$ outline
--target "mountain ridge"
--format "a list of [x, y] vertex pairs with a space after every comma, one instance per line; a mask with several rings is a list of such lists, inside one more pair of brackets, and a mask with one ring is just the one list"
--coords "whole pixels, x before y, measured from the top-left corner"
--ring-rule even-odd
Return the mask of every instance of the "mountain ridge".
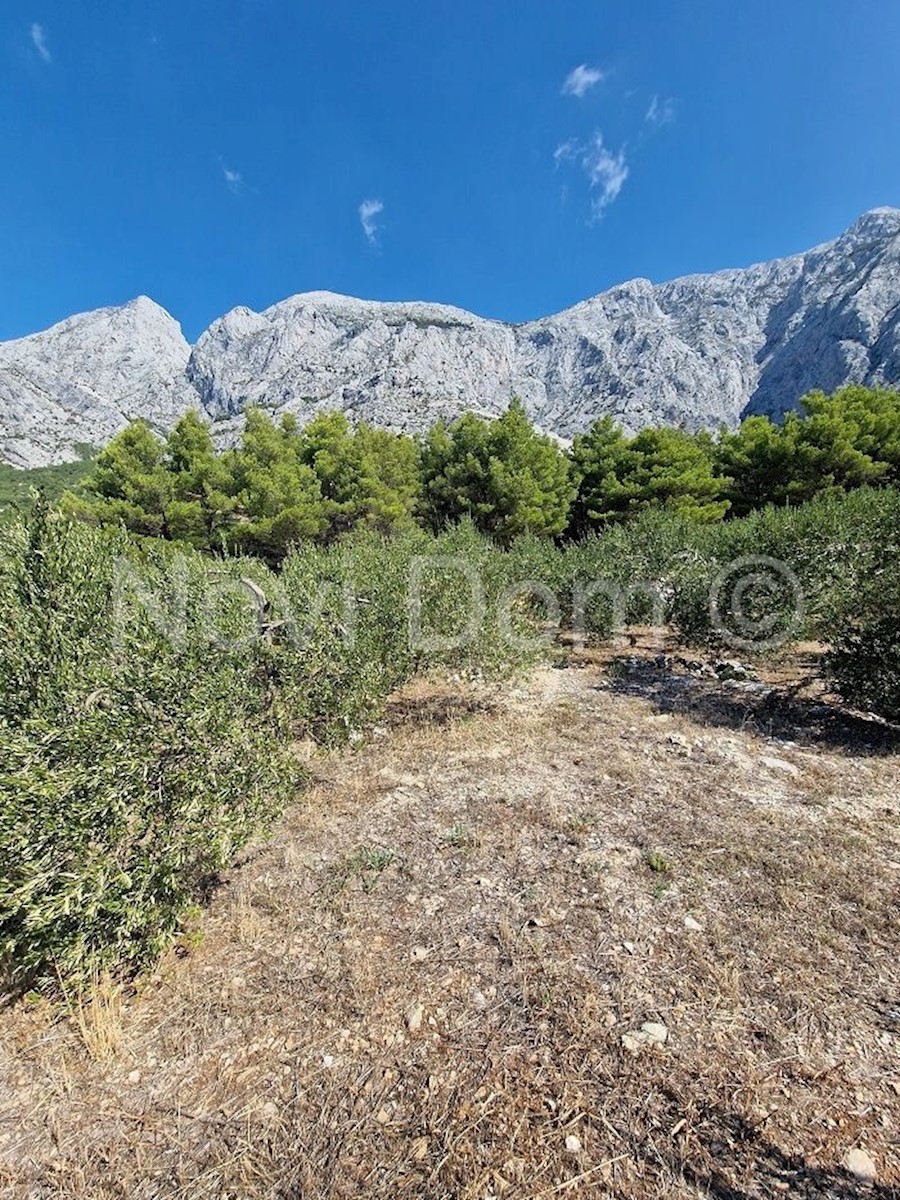
[[607, 413], [632, 432], [648, 424], [674, 424], [694, 428], [733, 427], [750, 412], [780, 417], [814, 386], [829, 391], [846, 382], [900, 384], [900, 209], [882, 207], [865, 212], [841, 236], [807, 251], [745, 267], [693, 274], [659, 284], [636, 277], [554, 314], [515, 325], [430, 301], [375, 301], [323, 291], [296, 294], [259, 312], [238, 305], [212, 323], [191, 347], [174, 317], [147, 296], [67, 318], [43, 332], [0, 343], [0, 459], [17, 466], [43, 465], [75, 458], [79, 443], [103, 444], [135, 416], [163, 431], [187, 408], [197, 407], [227, 440], [249, 403], [306, 419], [323, 408], [340, 408], [353, 418], [413, 433], [470, 408], [493, 416], [517, 393], [539, 427], [567, 439]]

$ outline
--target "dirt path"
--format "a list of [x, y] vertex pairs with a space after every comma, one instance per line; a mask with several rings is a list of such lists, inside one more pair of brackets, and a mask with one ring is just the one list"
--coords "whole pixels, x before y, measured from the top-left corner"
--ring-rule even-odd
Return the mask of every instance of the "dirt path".
[[[582, 669], [549, 669], [503, 694], [421, 685], [397, 699], [365, 747], [310, 761], [318, 782], [267, 843], [233, 871], [187, 941], [134, 996], [84, 1015], [85, 1032], [43, 1003], [0, 1013], [0, 1195], [14, 1197], [220, 1198], [417, 1197], [480, 1200], [496, 1197], [881, 1197], [900, 1184], [900, 758], [873, 741], [854, 754], [825, 726], [804, 732], [751, 693], [653, 670], [644, 663], [617, 677], [595, 663]], [[879, 1178], [863, 1182], [869, 1159]]]

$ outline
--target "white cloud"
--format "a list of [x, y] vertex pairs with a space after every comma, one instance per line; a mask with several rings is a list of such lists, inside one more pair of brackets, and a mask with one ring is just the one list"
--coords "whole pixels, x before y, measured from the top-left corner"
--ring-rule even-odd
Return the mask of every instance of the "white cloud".
[[30, 34], [32, 42], [37, 52], [44, 62], [48, 63], [52, 62], [52, 56], [48, 48], [45, 31], [42, 25], [38, 23], [32, 23], [30, 30]]
[[646, 114], [646, 122], [656, 126], [662, 126], [672, 123], [675, 119], [675, 102], [671, 99], [661, 100], [658, 95], [652, 95]]
[[579, 144], [577, 139], [571, 139], [558, 145], [554, 153], [554, 160], [558, 167], [561, 162], [572, 160], [577, 157], [579, 152]]
[[584, 97], [589, 90], [604, 80], [606, 74], [598, 68], [589, 66], [585, 64], [581, 64], [572, 70], [563, 82], [561, 91], [563, 95], [570, 95], [580, 99]]
[[376, 218], [384, 211], [384, 204], [378, 199], [366, 199], [360, 205], [358, 211], [361, 224], [364, 234], [371, 245], [377, 245], [379, 228]]
[[229, 168], [224, 162], [220, 160], [223, 177], [230, 191], [236, 195], [241, 193], [245, 187], [243, 176], [239, 171]]
[[606, 210], [618, 197], [630, 173], [624, 147], [614, 154], [606, 147], [602, 133], [598, 130], [588, 142], [582, 142], [572, 139], [557, 146], [553, 156], [558, 167], [561, 162], [577, 162], [584, 174], [590, 188], [592, 221], [601, 219]]

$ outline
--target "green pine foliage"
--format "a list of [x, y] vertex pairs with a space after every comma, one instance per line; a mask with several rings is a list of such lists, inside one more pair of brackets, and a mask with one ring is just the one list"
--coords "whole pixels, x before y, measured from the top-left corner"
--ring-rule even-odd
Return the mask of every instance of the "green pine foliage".
[[812, 392], [801, 400], [801, 412], [789, 413], [780, 426], [759, 415], [746, 419], [736, 433], [723, 433], [718, 444], [717, 460], [720, 471], [732, 481], [727, 493], [736, 515], [744, 515], [767, 504], [782, 505], [801, 502], [863, 486], [896, 485], [900, 482], [900, 392], [851, 384], [828, 397], [821, 392]]
[[448, 428], [438, 424], [426, 437], [422, 452], [422, 515], [429, 526], [435, 530], [468, 516], [479, 529], [506, 545], [519, 534], [557, 535], [565, 531], [574, 490], [569, 460], [552, 438], [539, 434], [529, 422], [521, 401], [513, 399], [506, 413], [492, 423], [467, 413]]
[[583, 532], [611, 522], [630, 518], [648, 508], [661, 508], [704, 522], [722, 520], [730, 505], [723, 495], [731, 480], [716, 474], [713, 441], [705, 434], [692, 435], [680, 429], [649, 428], [628, 439], [608, 417], [598, 421], [588, 433], [575, 439], [572, 456], [579, 483], [573, 519], [575, 529]]
[[418, 525], [434, 532], [465, 518], [504, 546], [520, 535], [579, 538], [659, 509], [701, 524], [713, 524], [770, 506], [783, 507], [860, 488], [900, 484], [900, 393], [851, 385], [830, 396], [813, 392], [779, 425], [762, 416], [750, 416], [736, 432], [722, 431], [718, 437], [671, 428], [648, 428], [630, 437], [608, 416], [601, 419], [568, 450], [534, 428], [518, 399], [495, 421], [468, 412], [448, 426], [438, 423], [420, 440], [362, 424], [353, 427], [342, 413], [322, 412], [301, 429], [290, 414], [276, 423], [263, 410], [249, 410], [239, 447], [216, 454], [207, 428], [195, 413], [186, 414], [163, 441], [144, 422], [134, 422], [101, 452], [79, 495], [65, 496], [66, 511], [99, 523], [184, 543], [204, 551], [250, 553], [276, 565], [296, 544], [327, 544], [360, 527], [394, 535]]

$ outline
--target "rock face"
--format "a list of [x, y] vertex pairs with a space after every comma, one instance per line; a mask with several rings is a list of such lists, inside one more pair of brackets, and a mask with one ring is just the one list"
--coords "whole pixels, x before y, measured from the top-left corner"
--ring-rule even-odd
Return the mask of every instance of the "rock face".
[[21, 467], [46, 465], [77, 458], [79, 445], [101, 446], [134, 417], [143, 417], [158, 429], [168, 428], [182, 411], [198, 401], [185, 376], [190, 350], [177, 322], [166, 311], [144, 296], [125, 305], [74, 316], [42, 333], [0, 344], [0, 459]]
[[693, 276], [660, 285], [635, 279], [552, 317], [516, 326], [485, 320], [461, 310], [436, 304], [367, 302], [326, 293], [301, 294], [259, 313], [240, 307], [213, 323], [191, 351], [172, 317], [144, 297], [124, 307], [74, 317], [47, 332], [0, 345], [0, 455], [21, 466], [72, 458], [76, 442], [102, 444], [131, 417], [141, 416], [163, 429], [186, 407], [198, 407], [227, 434], [248, 404], [295, 413], [302, 421], [320, 409], [340, 408], [359, 420], [413, 432], [469, 409], [497, 415], [517, 393], [538, 425], [567, 439], [608, 413], [632, 431], [649, 424], [683, 424], [690, 428], [734, 426], [750, 412], [781, 416], [810, 388], [833, 389], [847, 382], [900, 384], [900, 209], [876, 209], [860, 218], [842, 237], [810, 252], [745, 269]]

